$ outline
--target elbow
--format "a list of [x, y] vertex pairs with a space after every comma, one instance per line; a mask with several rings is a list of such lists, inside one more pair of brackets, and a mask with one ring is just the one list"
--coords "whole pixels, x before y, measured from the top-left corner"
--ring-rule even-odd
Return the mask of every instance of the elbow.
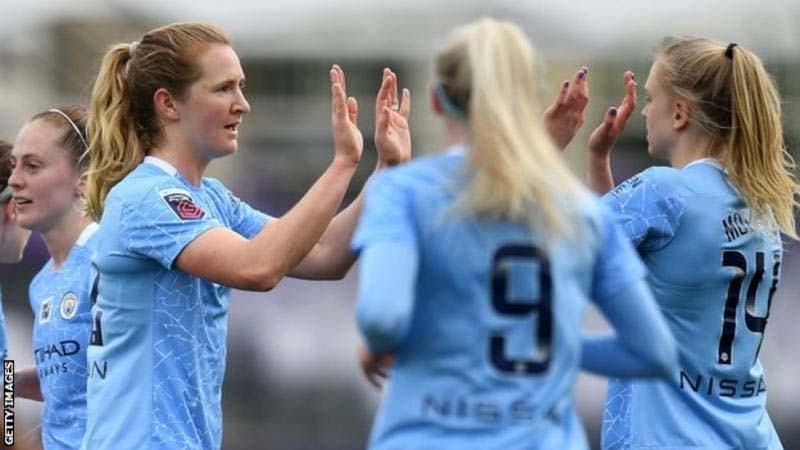
[[664, 340], [662, 346], [652, 346], [648, 356], [653, 372], [653, 376], [661, 378], [668, 379], [672, 377], [678, 369], [679, 364], [678, 347], [670, 334], [669, 338]]
[[359, 307], [356, 313], [356, 318], [359, 329], [364, 337], [370, 349], [375, 352], [380, 353], [393, 349], [405, 334], [407, 327], [406, 321], [401, 317], [394, 315], [387, 315], [385, 311], [372, 311], [365, 308]]
[[262, 268], [259, 270], [251, 270], [242, 274], [241, 281], [237, 287], [237, 288], [251, 291], [266, 292], [270, 291], [276, 287], [287, 273], [279, 269], [280, 268]]
[[327, 279], [330, 280], [340, 280], [344, 279], [349, 272], [353, 264], [353, 261], [347, 261], [347, 262], [339, 265], [332, 270]]

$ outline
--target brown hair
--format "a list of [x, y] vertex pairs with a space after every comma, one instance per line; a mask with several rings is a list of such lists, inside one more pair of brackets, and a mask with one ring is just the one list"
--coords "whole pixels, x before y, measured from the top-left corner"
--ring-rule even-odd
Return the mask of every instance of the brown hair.
[[12, 170], [11, 158], [11, 154], [13, 147], [11, 143], [0, 138], [0, 191], [4, 190], [8, 185], [8, 179], [10, 178]]
[[195, 62], [197, 55], [209, 44], [231, 45], [231, 38], [225, 31], [211, 24], [192, 22], [172, 24], [149, 31], [139, 42], [116, 44], [109, 49], [104, 57], [92, 91], [89, 113], [88, 130], [89, 141], [92, 157], [87, 189], [87, 202], [89, 214], [97, 221], [102, 214], [105, 199], [110, 189], [139, 164], [150, 149], [157, 144], [161, 130], [153, 102], [154, 93], [161, 88], [167, 89], [175, 98], [183, 98], [187, 88], [201, 76]]
[[[38, 113], [31, 118], [30, 122], [37, 120], [45, 120], [62, 130], [62, 136], [57, 143], [61, 147], [69, 152], [73, 165], [77, 171], [82, 173], [88, 168], [90, 159], [88, 152], [86, 136], [86, 129], [88, 114], [87, 110], [82, 106], [74, 105], [65, 108], [52, 109]], [[63, 113], [66, 117], [62, 116]]]

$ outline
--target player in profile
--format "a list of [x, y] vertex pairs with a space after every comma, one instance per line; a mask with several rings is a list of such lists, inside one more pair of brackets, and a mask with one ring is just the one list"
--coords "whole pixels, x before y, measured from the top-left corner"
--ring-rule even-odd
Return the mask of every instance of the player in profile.
[[658, 45], [645, 87], [647, 103], [642, 112], [646, 119], [649, 155], [668, 161], [670, 166], [649, 168], [616, 187], [611, 176], [610, 155], [612, 144], [624, 127], [635, 103], [633, 79], [626, 73], [627, 97], [617, 114], [610, 114], [589, 139], [589, 182], [615, 214], [624, 231], [636, 247], [648, 269], [648, 282], [679, 346], [679, 365], [666, 381], [616, 379], [610, 383], [604, 415], [602, 440], [604, 449], [710, 448], [782, 449], [766, 409], [766, 380], [758, 356], [768, 319], [771, 301], [779, 282], [782, 257], [781, 233], [796, 240], [794, 213], [800, 188], [792, 174], [793, 162], [784, 145], [781, 121], [781, 104], [777, 88], [758, 57], [745, 47], [696, 37], [667, 37]]
[[[222, 436], [221, 387], [225, 368], [227, 320], [230, 288], [269, 291], [286, 275], [314, 279], [341, 279], [356, 259], [348, 247], [361, 206], [361, 197], [335, 216], [362, 154], [363, 138], [356, 125], [357, 101], [346, 97], [344, 72], [336, 65], [330, 71], [334, 149], [330, 165], [302, 199], [282, 217], [269, 217], [239, 200], [218, 181], [203, 176], [209, 162], [236, 152], [239, 127], [250, 107], [243, 93], [245, 77], [227, 32], [207, 23], [176, 23], [149, 31], [139, 42], [115, 45], [106, 53], [93, 89], [88, 127], [92, 159], [88, 189], [88, 209], [94, 218], [101, 217], [96, 264], [99, 270], [98, 301], [93, 309], [94, 325], [89, 353], [88, 422], [83, 449], [220, 448]], [[378, 169], [410, 158], [410, 137], [406, 121], [411, 107], [408, 90], [398, 100], [396, 76], [387, 69], [376, 102], [376, 143], [379, 153]]]
[[16, 375], [17, 395], [34, 400], [44, 400], [41, 433], [42, 443], [46, 449], [78, 449], [84, 433], [86, 420], [86, 398], [87, 350], [91, 328], [90, 295], [96, 274], [90, 261], [96, 244], [95, 233], [98, 225], [85, 214], [85, 172], [89, 165], [85, 128], [87, 112], [84, 107], [74, 106], [69, 108], [47, 110], [36, 115], [23, 126], [17, 136], [11, 158], [14, 168], [9, 181], [17, 211], [18, 222], [22, 227], [40, 233], [51, 257], [34, 278], [29, 288], [29, 296], [34, 317], [33, 338], [35, 366], [18, 370]]
[[[584, 431], [570, 396], [580, 366], [597, 373], [620, 376], [658, 376], [672, 370], [675, 346], [644, 281], [644, 270], [631, 246], [598, 202], [565, 167], [540, 115], [536, 91], [535, 60], [531, 44], [515, 24], [485, 18], [457, 29], [435, 59], [436, 85], [432, 92], [433, 109], [443, 120], [450, 148], [442, 154], [424, 157], [374, 177], [368, 185], [365, 206], [352, 245], [361, 255], [357, 321], [368, 348], [361, 357], [366, 374], [373, 379], [382, 374], [387, 355], [394, 354], [390, 381], [368, 442], [371, 449], [588, 449]], [[613, 323], [617, 334], [588, 338], [582, 343], [581, 328], [584, 309], [591, 298]]]
[[[10, 142], [0, 139], [0, 264], [7, 264], [19, 262], [22, 258], [24, 249], [31, 233], [18, 225], [15, 204], [12, 199], [13, 191], [7, 182], [13, 169], [11, 158], [12, 146]], [[7, 348], [5, 318], [2, 311], [2, 291], [0, 291], [0, 351], [4, 360], [8, 357]]]

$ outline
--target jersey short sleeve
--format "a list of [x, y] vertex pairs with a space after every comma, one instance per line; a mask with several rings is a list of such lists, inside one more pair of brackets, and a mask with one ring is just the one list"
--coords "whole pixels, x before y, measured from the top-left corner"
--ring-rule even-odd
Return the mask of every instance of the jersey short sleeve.
[[272, 217], [264, 213], [253, 208], [248, 204], [237, 197], [221, 183], [214, 179], [208, 179], [210, 187], [219, 198], [219, 202], [226, 204], [228, 213], [228, 222], [231, 229], [246, 238], [251, 239], [258, 234]]
[[630, 241], [620, 228], [609, 211], [601, 205], [601, 209], [602, 232], [603, 236], [594, 267], [592, 289], [592, 298], [600, 300], [609, 298], [631, 284], [644, 278], [646, 274], [646, 270]]
[[615, 216], [615, 220], [637, 249], [647, 251], [658, 250], [668, 244], [674, 235], [679, 225], [683, 210], [682, 202], [679, 197], [670, 193], [670, 177], [675, 169], [656, 167], [647, 170], [630, 178], [602, 197], [603, 202]]
[[366, 192], [365, 203], [351, 246], [353, 251], [359, 252], [367, 246], [376, 242], [398, 242], [416, 244], [417, 240], [412, 214], [411, 190], [396, 182], [393, 171], [388, 171], [375, 176], [369, 181]]
[[221, 225], [217, 219], [210, 216], [194, 198], [192, 193], [184, 187], [176, 183], [175, 185], [163, 184], [150, 190], [139, 203], [126, 203], [123, 208], [120, 234], [125, 250], [153, 259], [170, 270], [174, 261], [186, 245], [207, 230]]

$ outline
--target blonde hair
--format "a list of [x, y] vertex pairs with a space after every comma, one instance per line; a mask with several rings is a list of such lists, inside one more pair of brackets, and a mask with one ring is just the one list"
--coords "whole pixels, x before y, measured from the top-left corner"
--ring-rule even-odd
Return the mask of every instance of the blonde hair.
[[800, 204], [797, 200], [800, 188], [793, 173], [795, 164], [784, 143], [781, 116], [780, 98], [776, 85], [758, 57], [754, 53], [740, 45], [728, 44], [704, 38], [690, 37], [666, 37], [656, 48], [656, 58], [662, 65], [664, 81], [679, 95], [689, 102], [691, 110], [690, 124], [711, 138], [709, 156], [722, 160], [729, 177], [757, 218], [774, 219], [781, 231], [792, 239], [799, 239], [795, 229], [794, 209]]
[[209, 44], [231, 45], [231, 39], [227, 33], [214, 25], [194, 22], [172, 24], [149, 31], [139, 42], [116, 44], [109, 49], [104, 57], [92, 91], [87, 129], [91, 156], [91, 164], [88, 177], [87, 196], [88, 211], [95, 220], [99, 220], [104, 208], [105, 199], [110, 189], [142, 162], [146, 153], [157, 144], [161, 130], [158, 118], [154, 108], [153, 97], [156, 90], [164, 88], [179, 100], [185, 95], [187, 88], [201, 76], [195, 62], [197, 55]]
[[585, 192], [580, 183], [563, 163], [543, 124], [536, 89], [536, 68], [533, 48], [519, 28], [511, 23], [484, 18], [456, 30], [436, 58], [436, 72], [440, 89], [451, 108], [461, 112], [456, 116], [467, 121], [470, 143], [469, 162], [472, 178], [457, 204], [476, 215], [522, 222], [547, 238], [576, 236], [577, 214], [573, 197]]

